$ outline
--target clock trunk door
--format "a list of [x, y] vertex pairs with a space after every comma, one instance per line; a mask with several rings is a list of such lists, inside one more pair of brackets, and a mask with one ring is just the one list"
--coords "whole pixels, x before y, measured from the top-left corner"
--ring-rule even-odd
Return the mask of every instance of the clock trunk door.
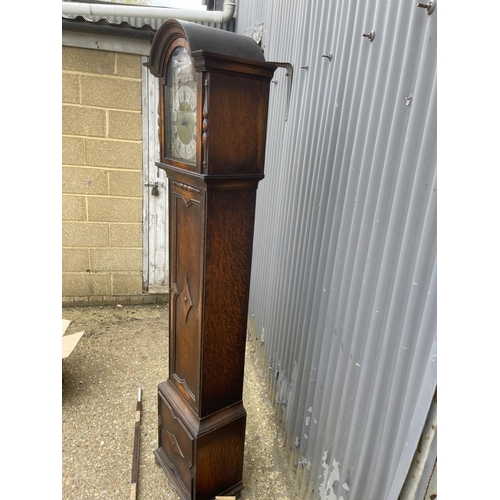
[[170, 378], [192, 408], [199, 412], [201, 332], [201, 303], [203, 269], [204, 241], [204, 232], [205, 192], [170, 179], [171, 235], [171, 259], [170, 263], [171, 285], [170, 332], [176, 332], [170, 335]]

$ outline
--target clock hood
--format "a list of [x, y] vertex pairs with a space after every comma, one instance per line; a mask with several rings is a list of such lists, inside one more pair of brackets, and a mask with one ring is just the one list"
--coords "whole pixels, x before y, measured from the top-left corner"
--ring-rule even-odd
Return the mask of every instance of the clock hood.
[[157, 77], [161, 77], [165, 69], [165, 56], [169, 46], [176, 38], [183, 38], [188, 41], [191, 54], [200, 51], [208, 54], [252, 61], [256, 63], [266, 63], [262, 50], [258, 44], [250, 37], [229, 32], [186, 21], [168, 20], [160, 26], [153, 40], [148, 61], [143, 64]]

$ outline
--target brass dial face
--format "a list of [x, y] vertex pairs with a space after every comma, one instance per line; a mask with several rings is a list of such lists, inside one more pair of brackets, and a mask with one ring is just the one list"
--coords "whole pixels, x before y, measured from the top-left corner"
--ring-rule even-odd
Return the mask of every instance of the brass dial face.
[[190, 87], [183, 85], [173, 94], [172, 109], [172, 132], [174, 147], [180, 157], [186, 160], [194, 160], [196, 153], [196, 95]]
[[165, 88], [166, 129], [165, 140], [167, 157], [192, 164], [196, 164], [196, 136], [197, 91], [192, 61], [188, 52], [184, 47], [178, 46], [172, 53], [167, 70], [167, 84]]

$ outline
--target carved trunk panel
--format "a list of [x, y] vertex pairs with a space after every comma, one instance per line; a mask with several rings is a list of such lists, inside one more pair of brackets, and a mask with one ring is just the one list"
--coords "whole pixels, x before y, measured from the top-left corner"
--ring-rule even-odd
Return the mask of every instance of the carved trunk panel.
[[170, 194], [172, 218], [171, 237], [172, 252], [171, 257], [171, 332], [176, 332], [176, 335], [170, 335], [170, 378], [189, 403], [195, 410], [199, 410], [200, 356], [201, 322], [200, 303], [203, 274], [203, 252], [204, 230], [203, 226], [204, 194], [201, 190], [180, 182], [171, 181]]

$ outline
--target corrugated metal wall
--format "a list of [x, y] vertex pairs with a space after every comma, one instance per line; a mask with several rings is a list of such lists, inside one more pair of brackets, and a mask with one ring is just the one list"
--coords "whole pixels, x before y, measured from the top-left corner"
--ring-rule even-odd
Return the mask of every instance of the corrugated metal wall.
[[[290, 78], [281, 67], [275, 74], [276, 83], [271, 86], [265, 180], [259, 185], [249, 316], [249, 334], [260, 350], [270, 388], [275, 396], [277, 416], [282, 419], [291, 461], [295, 462], [303, 497], [336, 500], [397, 500], [419, 439], [436, 387], [436, 17], [438, 8], [430, 15], [413, 0], [375, 1], [238, 0], [236, 33], [263, 22], [263, 44], [266, 60], [291, 63], [294, 69], [290, 100], [288, 96]], [[373, 41], [361, 35], [376, 32]]]

